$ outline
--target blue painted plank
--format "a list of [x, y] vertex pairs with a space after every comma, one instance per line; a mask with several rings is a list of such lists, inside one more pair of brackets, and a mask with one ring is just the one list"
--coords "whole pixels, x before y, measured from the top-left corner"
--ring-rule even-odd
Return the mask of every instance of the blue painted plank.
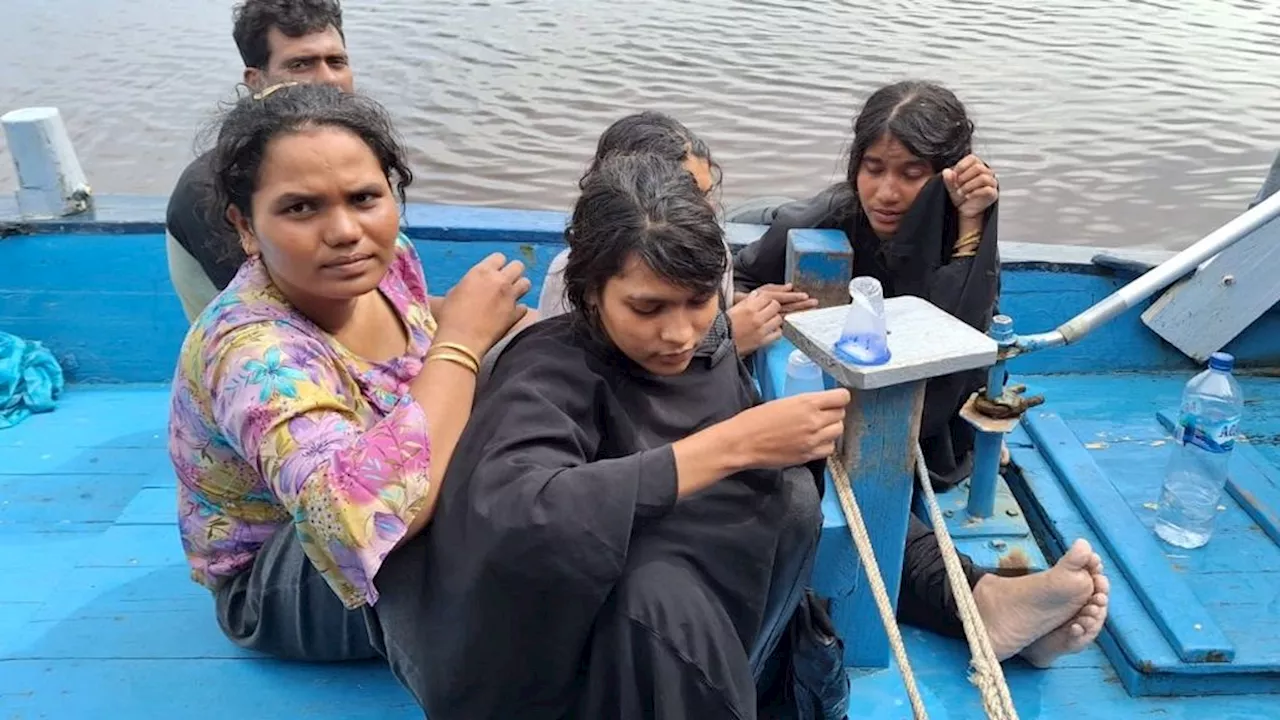
[[0, 654], [11, 660], [87, 659], [218, 658], [250, 658], [255, 654], [240, 649], [223, 636], [216, 623], [212, 598], [206, 598], [205, 607], [142, 607], [107, 615], [80, 614], [52, 621], [30, 620], [15, 634], [0, 642]]
[[525, 263], [527, 276], [533, 285], [523, 299], [524, 304], [536, 305], [546, 271], [554, 257], [563, 249], [563, 244], [541, 243], [514, 243], [507, 241], [469, 241], [415, 240], [415, 244], [422, 261], [429, 291], [437, 295], [443, 295], [453, 286], [475, 265], [494, 252], [502, 253], [510, 259], [518, 259]]
[[530, 210], [476, 206], [411, 203], [404, 208], [404, 224], [406, 233], [415, 238], [467, 241], [563, 242], [563, 233], [569, 218], [568, 212], [555, 210]]
[[116, 525], [172, 525], [177, 517], [177, 498], [175, 486], [142, 488], [123, 510], [116, 521]]
[[143, 486], [145, 475], [0, 475], [0, 497], [5, 498], [0, 504], [0, 522], [45, 525], [61, 523], [113, 522]]
[[37, 232], [48, 233], [163, 233], [168, 197], [163, 195], [135, 195], [123, 194], [95, 195], [93, 208], [88, 212], [62, 218], [39, 220], [25, 220], [21, 218], [16, 203], [11, 195], [0, 195], [0, 232], [8, 226], [24, 233], [29, 228]]
[[[1134, 697], [1127, 694], [1117, 674], [1107, 667], [1057, 665], [1044, 672], [1017, 660], [1005, 662], [1004, 671], [1019, 717], [1061, 720], [1108, 720], [1148, 718], [1167, 720], [1261, 720], [1275, 717], [1277, 696], [1260, 692], [1230, 696]], [[968, 720], [985, 717], [976, 688], [967, 681], [965, 670], [970, 657], [964, 642], [904, 628], [904, 641], [930, 718], [936, 720]], [[852, 688], [848, 718], [909, 718], [911, 716], [896, 668], [868, 674], [850, 672]], [[1081, 655], [1093, 661], [1099, 658], [1098, 650], [1092, 648]]]
[[1234, 463], [1231, 477], [1228, 482], [1228, 490], [1241, 506], [1276, 544], [1280, 547], [1280, 470], [1256, 449], [1248, 445], [1238, 443], [1236, 453], [1245, 463]]
[[239, 648], [225, 637], [216, 623], [213, 598], [206, 593], [202, 603], [167, 604], [153, 603], [114, 610], [100, 610], [92, 603], [65, 617], [52, 620], [31, 619], [17, 634], [0, 643], [0, 653], [12, 660], [88, 659], [219, 658], [253, 658], [261, 656]]
[[19, 235], [6, 238], [0, 246], [0, 290], [13, 292], [22, 291], [114, 292], [153, 295], [173, 292], [168, 272], [164, 233], [149, 234]]
[[[168, 382], [186, 326], [169, 282], [161, 233], [121, 234], [105, 228], [100, 232], [69, 235], [16, 235], [0, 243], [0, 326], [21, 336], [46, 340], [75, 381], [132, 382]], [[555, 214], [486, 208], [474, 226], [456, 225], [481, 209], [441, 208], [412, 217], [406, 230], [418, 240], [432, 292], [445, 293], [472, 262], [492, 250], [530, 259], [533, 294], [538, 293], [547, 261], [561, 248]], [[1128, 276], [1109, 275], [1092, 266], [1058, 266], [1033, 263], [1009, 263], [1003, 268], [1001, 307], [1024, 333], [1051, 328], [1118, 288]], [[1011, 368], [1017, 373], [1136, 370], [1192, 370], [1189, 360], [1141, 326], [1137, 307], [1075, 344], [1018, 358]], [[1242, 365], [1280, 365], [1280, 311], [1273, 310], [1257, 320], [1227, 347]], [[65, 310], [92, 304], [89, 315]]]
[[7, 475], [58, 475], [62, 476], [81, 475], [151, 475], [170, 466], [166, 452], [159, 448], [115, 447], [77, 448], [70, 446], [64, 447], [62, 452], [33, 452], [17, 448], [7, 448], [0, 443], [0, 473]]
[[83, 317], [47, 318], [27, 320], [16, 320], [0, 316], [0, 325], [6, 326], [6, 331], [21, 337], [41, 340], [54, 353], [69, 383], [157, 383], [171, 380], [186, 326], [178, 323], [161, 327], [149, 324], [123, 323], [113, 325], [109, 333], [101, 324]]
[[197, 611], [208, 615], [197, 624], [215, 625], [211, 593], [191, 579], [189, 566], [183, 563], [157, 567], [81, 567], [63, 577], [49, 596], [45, 598], [32, 620], [47, 622], [98, 617], [112, 617], [135, 612], [153, 612], [171, 610]]
[[0, 532], [0, 617], [9, 616], [11, 604], [39, 603], [45, 600], [70, 569], [84, 546], [82, 537], [69, 534], [40, 533], [28, 531], [21, 533]]
[[185, 557], [176, 525], [115, 525], [102, 534], [76, 563], [78, 567], [161, 567], [184, 563]]
[[[165, 451], [168, 439], [169, 388], [167, 383], [150, 385], [71, 385], [59, 399], [57, 407], [53, 412], [35, 415], [18, 425], [0, 432], [0, 464], [34, 462], [17, 459], [36, 452], [38, 461], [47, 461], [46, 453], [56, 460], [73, 463], [81, 452], [69, 453], [68, 448], [99, 450], [103, 448], [153, 448]], [[146, 464], [138, 466], [140, 472], [148, 471]]]
[[[1146, 303], [1124, 313], [1079, 341], [1066, 346], [1017, 358], [1010, 364], [1011, 373], [1028, 374], [1133, 371], [1189, 371], [1197, 367], [1188, 358], [1164, 342], [1142, 324], [1140, 316]], [[1007, 264], [1002, 267], [1001, 310], [1012, 317], [1020, 333], [1031, 333], [1054, 328], [1123, 286], [1129, 278], [1083, 272], [1079, 267], [1044, 269], [1028, 263]], [[1241, 365], [1272, 366], [1280, 362], [1280, 310], [1273, 310], [1256, 321], [1227, 346], [1226, 350], [1235, 354]]]
[[[1111, 591], [1107, 624], [1097, 644], [1105, 652], [1125, 690], [1137, 703], [1153, 696], [1179, 696], [1176, 704], [1158, 707], [1179, 708], [1195, 700], [1194, 696], [1273, 692], [1280, 678], [1274, 667], [1244, 665], [1238, 656], [1233, 664], [1186, 664], [1181, 662], [1138, 598], [1133, 586], [1124, 573], [1116, 573], [1114, 558], [1080, 513], [1047, 463], [1033, 447], [1015, 447], [1012, 452], [1019, 471], [1013, 475], [1011, 487], [1023, 505], [1033, 529], [1057, 558], [1076, 537], [1088, 539], [1110, 569]], [[1097, 696], [1090, 690], [1081, 693], [1085, 699], [1094, 700]], [[1255, 657], [1266, 648], [1249, 648]], [[1117, 717], [1129, 716], [1121, 712]]]
[[258, 718], [309, 718], [317, 720], [386, 720], [420, 718], [424, 715], [383, 664], [375, 662], [335, 665], [288, 663], [267, 660], [167, 659], [125, 660], [56, 660], [12, 661], [0, 663], [0, 718], [101, 718], [215, 720], [231, 717]]
[[[1202, 584], [1200, 576], [1229, 574], [1246, 575], [1262, 571], [1280, 571], [1280, 551], [1244, 510], [1228, 495], [1223, 495], [1215, 527], [1215, 539], [1205, 546], [1194, 551], [1183, 550], [1157, 541], [1173, 569], [1180, 575], [1184, 576], [1198, 594], [1207, 583]], [[1158, 500], [1171, 443], [1155, 448], [1144, 442], [1116, 442], [1087, 452], [1111, 482], [1141, 525], [1153, 533]], [[1220, 625], [1226, 619], [1219, 618]]]
[[[1226, 483], [1226, 491], [1274, 542], [1280, 545], [1280, 473], [1255, 449], [1244, 443], [1237, 443], [1230, 462], [1229, 476]], [[1173, 433], [1177, 423], [1169, 412], [1162, 411], [1157, 414], [1159, 422], [1168, 432]]]
[[[1051, 467], [1035, 448], [1011, 446], [1011, 453], [1018, 470], [1012, 477], [1010, 488], [1018, 499], [1033, 530], [1050, 551], [1050, 560], [1055, 561], [1076, 538], [1084, 538], [1091, 544], [1109, 570], [1111, 585], [1108, 616], [1105, 632], [1115, 639], [1118, 652], [1108, 653], [1112, 663], [1119, 669], [1140, 663], [1152, 668], [1178, 666], [1181, 662], [1158, 627], [1151, 619], [1129, 579], [1122, 573], [1115, 572], [1116, 564], [1109, 550], [1079, 512]], [[1130, 692], [1142, 693], [1143, 687], [1128, 685]]]
[[1230, 662], [1235, 656], [1235, 648], [1184, 582], [1172, 570], [1153, 536], [1137, 522], [1122, 498], [1061, 418], [1048, 413], [1034, 411], [1025, 416], [1028, 429], [1075, 501], [1115, 558], [1120, 569], [1132, 579], [1143, 602], [1180, 657], [1187, 662]]
[[[1054, 410], [1069, 421], [1073, 429], [1085, 442], [1125, 440], [1166, 440], [1169, 434], [1151, 419], [1159, 411], [1177, 407], [1183, 386], [1199, 370], [1190, 367], [1186, 372], [1164, 373], [1079, 374], [1048, 376], [1027, 376], [1017, 373], [1017, 381], [1028, 384], [1028, 393], [1043, 393]], [[1242, 432], [1251, 438], [1254, 445], [1265, 450], [1266, 443], [1274, 443], [1280, 435], [1280, 378], [1242, 374], [1236, 376], [1243, 390], [1246, 410], [1241, 425]]]

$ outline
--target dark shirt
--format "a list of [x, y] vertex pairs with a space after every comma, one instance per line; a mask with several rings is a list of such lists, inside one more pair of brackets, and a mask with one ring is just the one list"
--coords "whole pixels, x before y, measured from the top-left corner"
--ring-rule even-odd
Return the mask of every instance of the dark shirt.
[[200, 265], [219, 292], [228, 285], [246, 258], [236, 233], [226, 220], [223, 211], [216, 206], [211, 152], [207, 152], [197, 158], [184, 170], [170, 196], [166, 214], [166, 229], [174, 238]]

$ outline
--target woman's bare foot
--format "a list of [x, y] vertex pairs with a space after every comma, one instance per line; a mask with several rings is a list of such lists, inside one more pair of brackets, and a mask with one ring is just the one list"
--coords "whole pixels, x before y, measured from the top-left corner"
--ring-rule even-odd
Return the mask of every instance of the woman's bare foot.
[[1095, 567], [1100, 574], [1101, 562], [1087, 541], [1079, 538], [1054, 566], [1047, 571], [1019, 577], [984, 576], [974, 588], [975, 602], [986, 627], [993, 649], [1000, 660], [1013, 656], [1078, 616], [1095, 593]]
[[1094, 593], [1076, 616], [1022, 650], [1021, 655], [1034, 666], [1042, 668], [1048, 667], [1060, 656], [1081, 651], [1095, 640], [1103, 627], [1107, 616], [1109, 596], [1109, 581], [1102, 571], [1100, 560], [1089, 568], [1093, 571]]

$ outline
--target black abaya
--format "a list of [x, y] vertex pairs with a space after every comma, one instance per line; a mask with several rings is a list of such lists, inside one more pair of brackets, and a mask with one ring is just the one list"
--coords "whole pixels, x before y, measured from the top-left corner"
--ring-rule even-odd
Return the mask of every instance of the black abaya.
[[[848, 236], [853, 250], [853, 276], [874, 276], [881, 282], [886, 298], [909, 295], [923, 298], [977, 329], [986, 332], [996, 311], [1000, 287], [996, 205], [986, 211], [981, 240], [975, 257], [952, 258], [958, 234], [958, 216], [940, 176], [935, 176], [924, 186], [904, 218], [896, 235], [889, 242], [879, 240], [862, 213], [854, 210], [856, 202], [845, 183], [835, 184], [812, 198], [779, 207], [766, 234], [737, 254], [734, 267], [735, 285], [745, 292], [765, 284], [784, 282], [787, 235], [792, 228], [842, 229]], [[922, 449], [936, 488], [943, 489], [961, 481], [971, 473], [975, 430], [957, 414], [970, 395], [986, 384], [986, 371], [979, 369], [935, 378], [928, 381], [920, 434]]]
[[676, 465], [671, 443], [736, 414], [759, 401], [720, 319], [687, 371], [678, 377], [653, 377], [563, 316], [535, 324], [516, 337], [501, 355], [453, 455], [430, 528], [391, 554], [376, 579], [382, 595], [373, 613], [393, 669], [434, 720], [504, 718], [755, 718], [756, 694], [751, 654], [767, 629], [770, 598], [796, 598], [804, 584], [821, 523], [815, 480], [806, 468], [743, 471], [677, 503]]

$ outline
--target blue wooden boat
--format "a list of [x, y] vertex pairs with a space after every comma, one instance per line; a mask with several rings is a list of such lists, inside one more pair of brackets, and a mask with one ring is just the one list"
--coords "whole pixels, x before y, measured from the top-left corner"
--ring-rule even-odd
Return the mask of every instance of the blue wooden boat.
[[[988, 567], [1043, 569], [1076, 537], [1086, 537], [1102, 555], [1112, 581], [1110, 618], [1097, 645], [1044, 671], [1011, 659], [1003, 668], [1020, 718], [1280, 718], [1280, 377], [1280, 313], [1253, 295], [1270, 291], [1280, 264], [1266, 249], [1280, 245], [1279, 198], [1245, 214], [1185, 254], [1108, 251], [1086, 247], [1005, 243], [1001, 308], [1021, 330], [1059, 330], [990, 341], [984, 364], [998, 363], [1047, 402], [1029, 411], [1007, 436], [1014, 467], [989, 488], [960, 487], [938, 498], [958, 547]], [[316, 666], [279, 662], [239, 650], [219, 634], [208, 593], [190, 581], [175, 526], [175, 481], [166, 453], [169, 384], [187, 324], [168, 278], [163, 235], [165, 197], [76, 195], [63, 174], [60, 212], [32, 219], [30, 201], [0, 200], [0, 331], [41, 342], [55, 353], [70, 382], [57, 407], [0, 433], [0, 717], [8, 719], [221, 717], [410, 718], [421, 714], [385, 668], [376, 663]], [[1236, 356], [1247, 409], [1214, 539], [1202, 549], [1187, 552], [1159, 543], [1151, 529], [1170, 437], [1160, 415], [1176, 408], [1182, 385], [1198, 368], [1196, 339], [1222, 329], [1236, 327], [1224, 348]], [[405, 211], [405, 231], [418, 245], [433, 290], [448, 288], [474, 263], [495, 250], [525, 260], [537, 294], [542, 274], [561, 246], [562, 212], [413, 204]], [[853, 684], [850, 718], [904, 718], [912, 715], [851, 551], [844, 516], [829, 491], [816, 581], [836, 593]], [[983, 718], [979, 695], [967, 679], [969, 652], [964, 643], [903, 626], [905, 646], [931, 718]], [[791, 238], [797, 282], [839, 282], [847, 242], [832, 233], [798, 232]], [[1226, 303], [1253, 309], [1204, 317], [1190, 311], [1172, 325], [1192, 332], [1166, 340], [1162, 324], [1200, 285], [1249, 295]], [[758, 379], [766, 395], [776, 394], [790, 341], [783, 340], [759, 358]], [[760, 226], [728, 224], [731, 241], [739, 246], [762, 233]], [[867, 514], [873, 535], [901, 521]], [[1191, 278], [1161, 295], [1156, 292], [1189, 270]], [[1215, 294], [1196, 307], [1224, 301]]]

